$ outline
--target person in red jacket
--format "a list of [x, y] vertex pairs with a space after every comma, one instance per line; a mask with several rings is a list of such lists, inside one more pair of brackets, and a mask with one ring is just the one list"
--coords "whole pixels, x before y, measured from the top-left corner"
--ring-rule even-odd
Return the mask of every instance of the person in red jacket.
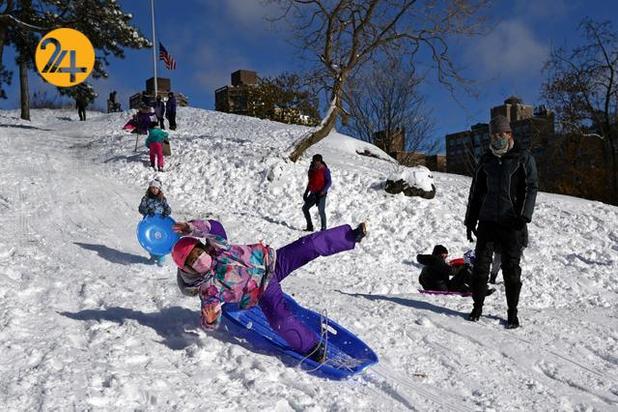
[[313, 156], [311, 165], [308, 174], [308, 184], [303, 195], [304, 204], [302, 209], [307, 223], [305, 231], [313, 231], [314, 229], [309, 209], [315, 205], [317, 205], [321, 221], [321, 230], [326, 230], [327, 224], [325, 210], [326, 199], [327, 193], [331, 185], [331, 176], [330, 171], [319, 153]]

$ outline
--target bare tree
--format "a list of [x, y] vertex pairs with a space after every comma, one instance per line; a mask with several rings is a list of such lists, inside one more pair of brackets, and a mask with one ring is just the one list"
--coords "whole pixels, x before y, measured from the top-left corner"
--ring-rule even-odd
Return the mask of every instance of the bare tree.
[[447, 41], [451, 35], [469, 35], [478, 33], [482, 19], [477, 15], [489, 0], [274, 0], [270, 1], [281, 5], [283, 12], [281, 18], [289, 21], [294, 29], [299, 48], [309, 53], [318, 66], [314, 74], [316, 78], [321, 80], [330, 99], [329, 110], [316, 130], [296, 143], [290, 155], [290, 160], [295, 161], [311, 146], [326, 137], [335, 124], [340, 113], [345, 112], [343, 98], [346, 85], [352, 74], [371, 59], [376, 59], [378, 55], [396, 57], [414, 64], [421, 50], [427, 50], [431, 57], [438, 80], [451, 89], [455, 83], [465, 84], [464, 80], [459, 74], [450, 56]]
[[[393, 145], [398, 145], [398, 137], [402, 132], [405, 138], [400, 150], [415, 152], [422, 150], [431, 153], [437, 151], [439, 143], [430, 141], [432, 131], [434, 126], [430, 111], [423, 96], [418, 89], [423, 78], [416, 76], [414, 67], [403, 64], [400, 60], [391, 60], [383, 64], [368, 65], [367, 69], [349, 79], [344, 95], [344, 99], [350, 116], [345, 128], [361, 139], [374, 143], [379, 143], [382, 149], [388, 152], [392, 151]], [[375, 132], [381, 132], [381, 138], [376, 142]]]
[[585, 18], [579, 26], [585, 43], [570, 50], [559, 48], [553, 51], [545, 67], [548, 78], [542, 88], [543, 96], [555, 111], [561, 128], [568, 133], [574, 133], [584, 139], [601, 138], [605, 144], [605, 154], [610, 176], [609, 189], [612, 193], [612, 203], [618, 204], [618, 34], [613, 28], [610, 22], [596, 22]]

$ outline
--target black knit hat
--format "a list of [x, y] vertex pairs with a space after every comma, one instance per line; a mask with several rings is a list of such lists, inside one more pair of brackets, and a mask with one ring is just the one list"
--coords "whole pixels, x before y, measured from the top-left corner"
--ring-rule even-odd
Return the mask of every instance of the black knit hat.
[[497, 133], [507, 132], [511, 132], [511, 128], [508, 119], [502, 115], [498, 115], [491, 119], [490, 124], [490, 133], [494, 134]]
[[442, 245], [436, 245], [433, 250], [432, 255], [435, 255], [448, 254], [448, 250]]
[[321, 154], [317, 154], [312, 157], [312, 161], [318, 161], [323, 162], [323, 159]]

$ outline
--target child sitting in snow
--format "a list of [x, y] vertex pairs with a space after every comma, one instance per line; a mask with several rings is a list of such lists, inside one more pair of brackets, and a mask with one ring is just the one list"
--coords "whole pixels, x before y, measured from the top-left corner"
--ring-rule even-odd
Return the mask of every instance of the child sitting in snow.
[[[417, 261], [424, 266], [419, 277], [419, 282], [424, 290], [439, 291], [443, 291], [467, 293], [471, 291], [472, 273], [471, 266], [467, 264], [457, 267], [447, 263], [448, 251], [443, 245], [436, 245], [433, 250], [431, 255], [423, 254], [417, 255]], [[487, 295], [493, 293], [496, 289], [488, 289]]]
[[[149, 129], [148, 136], [145, 143], [146, 147], [149, 148], [150, 160], [150, 164], [152, 168], [156, 171], [163, 171], [164, 164], [163, 147], [163, 141], [168, 139], [168, 133], [160, 129], [159, 125], [155, 125], [155, 126]], [[157, 164], [155, 169], [155, 159]]]
[[[247, 309], [259, 304], [270, 326], [296, 351], [319, 363], [326, 361], [326, 348], [317, 335], [292, 313], [285, 302], [280, 283], [292, 272], [320, 256], [327, 256], [351, 249], [366, 236], [366, 224], [362, 223], [355, 229], [344, 225], [302, 237], [294, 242], [276, 250], [262, 243], [247, 245], [232, 245], [220, 234], [220, 228], [215, 228], [212, 222], [200, 220], [176, 223], [173, 230], [184, 236], [173, 246], [172, 257], [179, 269], [178, 283], [184, 294], [199, 295], [201, 299], [201, 323], [203, 328], [210, 330], [219, 326], [222, 305], [226, 303], [238, 303], [240, 308]], [[205, 238], [205, 243], [201, 242], [198, 238]]]
[[[169, 216], [172, 211], [161, 189], [162, 185], [160, 180], [156, 179], [150, 181], [149, 186], [139, 205], [138, 210], [144, 217], [159, 214], [163, 216]], [[164, 261], [164, 256], [151, 255], [151, 259], [161, 266]]]

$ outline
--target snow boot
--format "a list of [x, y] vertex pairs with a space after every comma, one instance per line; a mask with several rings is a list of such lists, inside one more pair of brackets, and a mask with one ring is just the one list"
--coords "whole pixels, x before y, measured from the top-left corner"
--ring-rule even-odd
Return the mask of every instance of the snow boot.
[[359, 224], [357, 228], [353, 230], [354, 235], [355, 239], [355, 242], [360, 243], [362, 239], [366, 237], [367, 235], [367, 227], [366, 222], [363, 222]]
[[164, 265], [165, 260], [165, 256], [157, 256], [155, 260], [157, 265], [160, 266], [160, 267]]
[[318, 344], [312, 349], [311, 349], [307, 355], [307, 358], [312, 360], [320, 364], [323, 364], [327, 359], [327, 351], [326, 344], [323, 342], [318, 342]]
[[307, 226], [304, 230], [304, 231], [309, 232], [313, 232], [314, 230], [315, 229], [311, 226]]
[[475, 304], [471, 313], [469, 314], [468, 319], [470, 321], [475, 322], [479, 320], [482, 314], [482, 306]]
[[519, 327], [520, 325], [519, 320], [517, 315], [517, 311], [516, 309], [514, 310], [508, 310], [507, 321], [505, 327], [507, 329], [514, 329]]

